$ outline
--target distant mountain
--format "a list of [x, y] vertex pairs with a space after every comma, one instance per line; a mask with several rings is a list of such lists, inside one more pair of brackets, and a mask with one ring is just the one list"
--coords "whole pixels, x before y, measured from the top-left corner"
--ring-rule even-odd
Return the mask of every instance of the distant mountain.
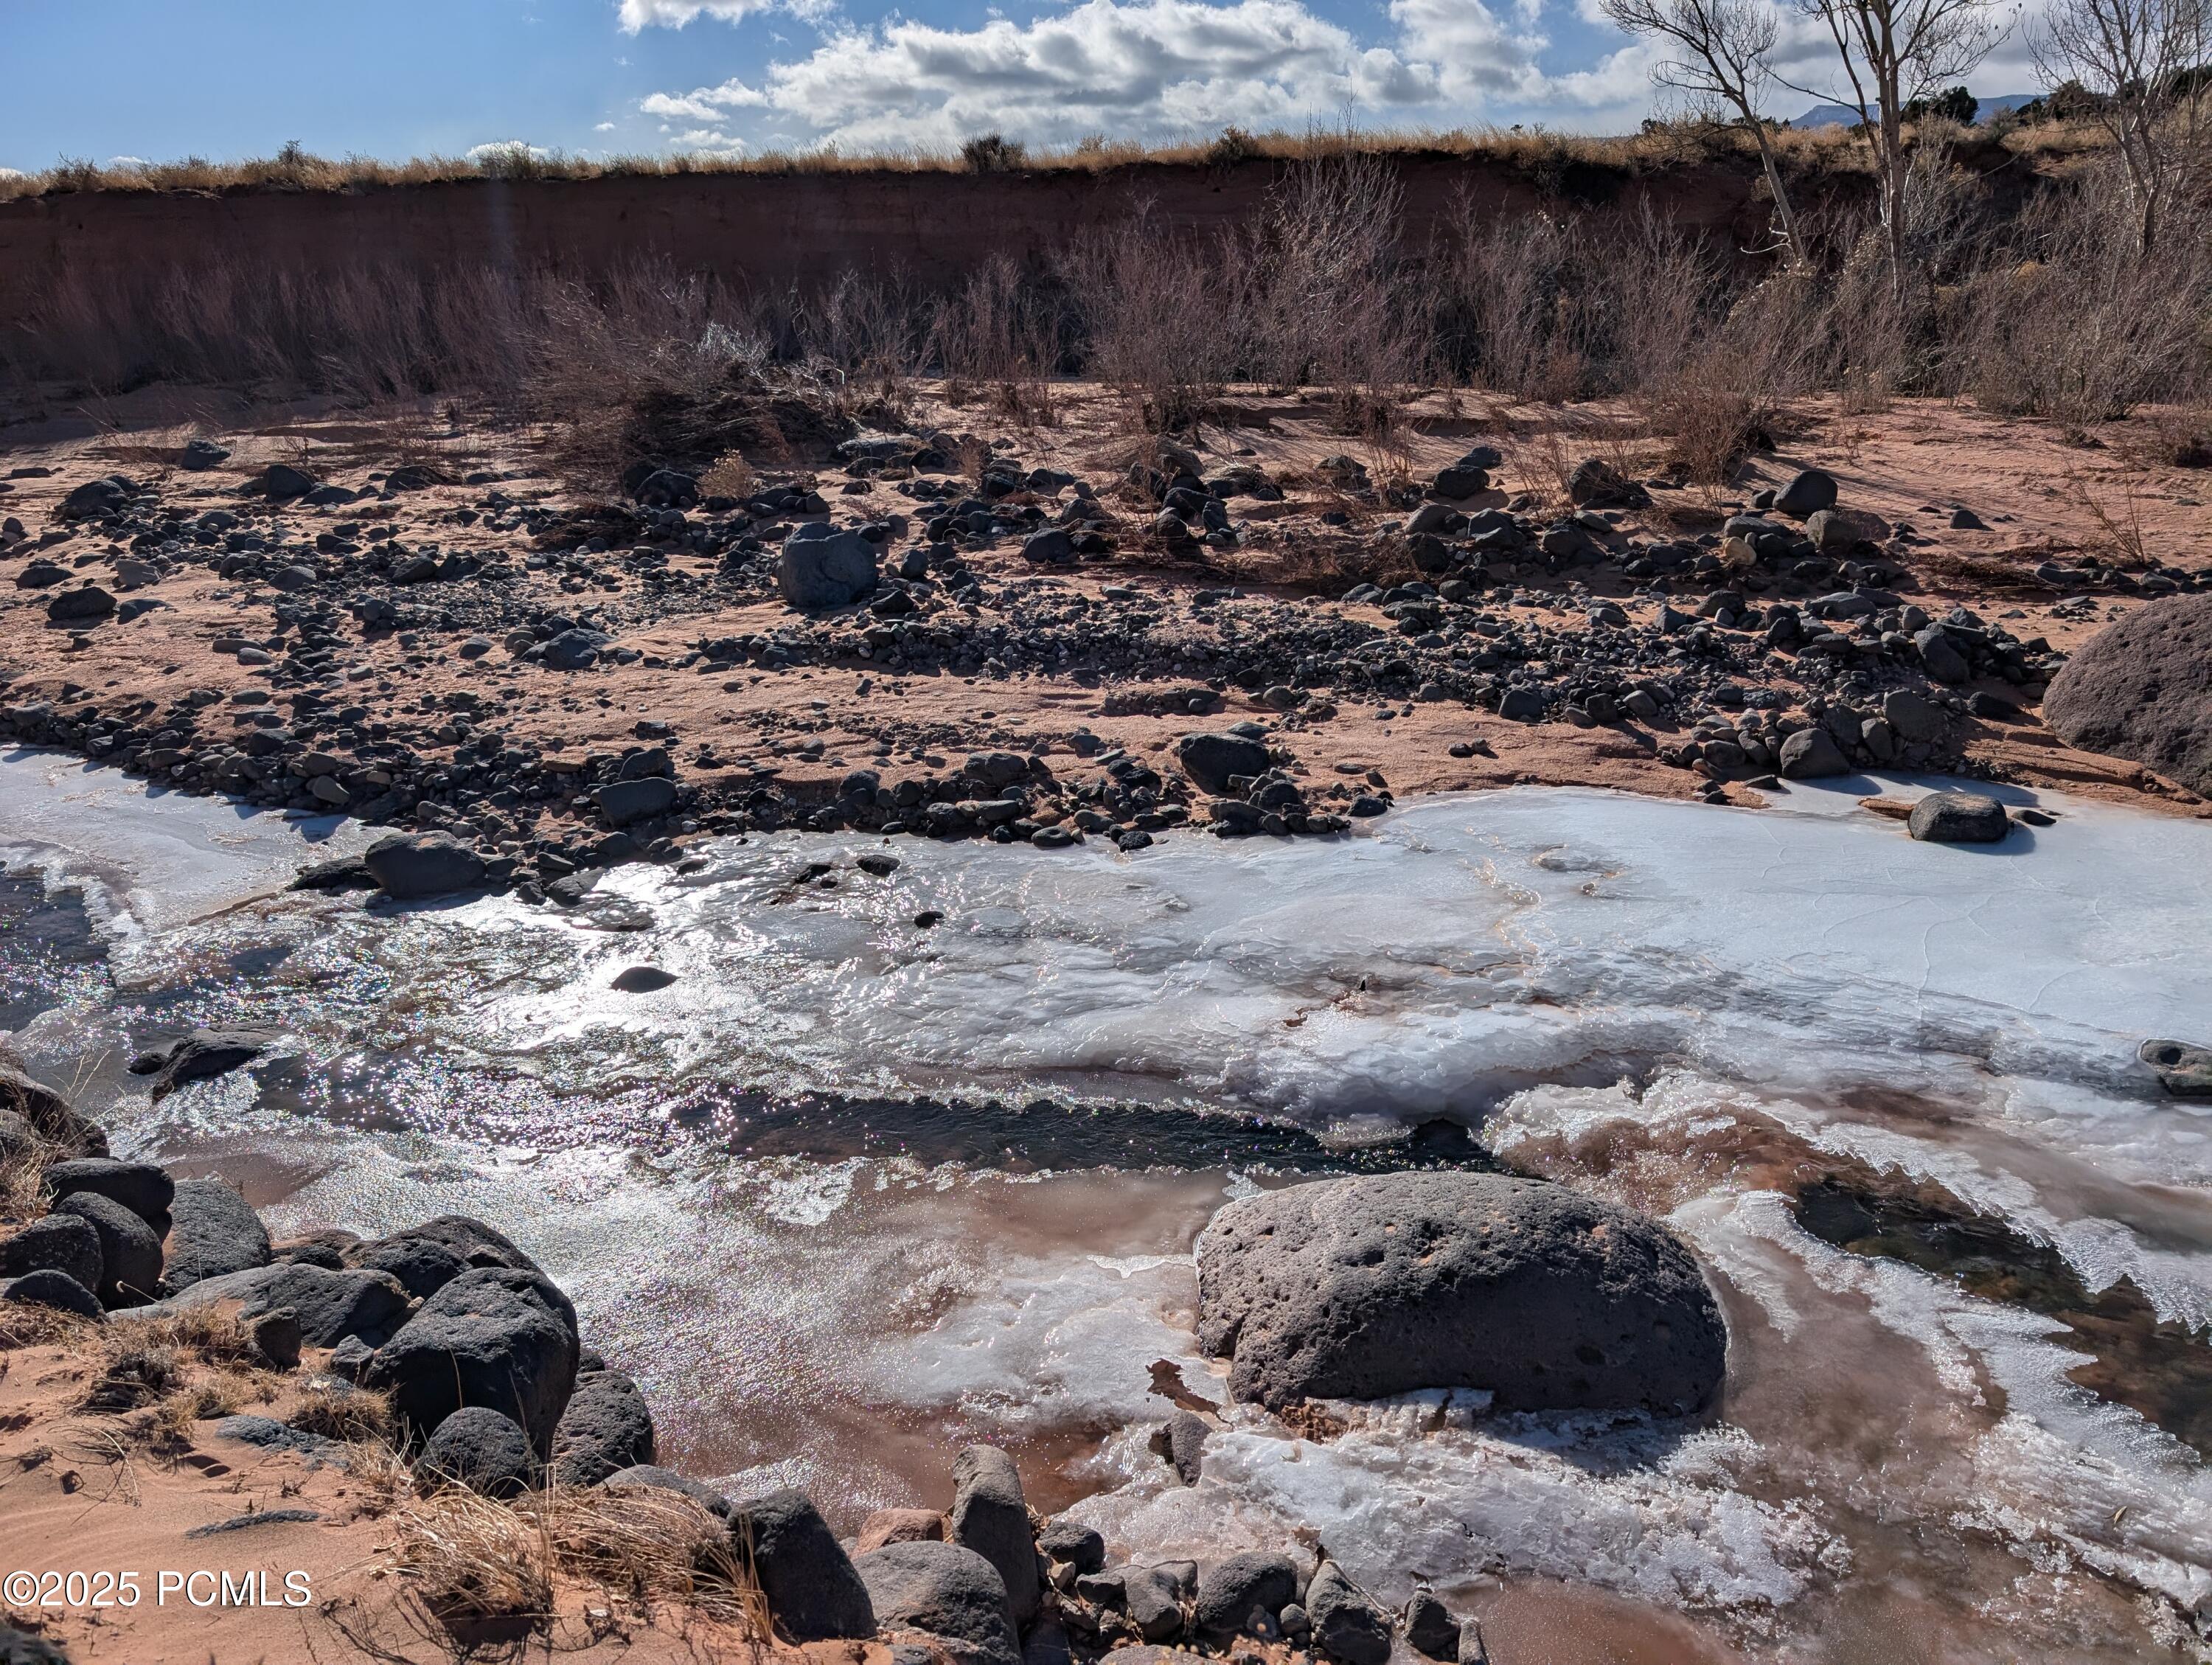
[[[1817, 105], [1789, 124], [1794, 128], [1801, 130], [1856, 125], [1861, 118], [1856, 109], [1838, 104]], [[2019, 93], [1979, 98], [1977, 101], [1977, 122], [1985, 122], [1996, 115], [2018, 108], [2041, 96], [2033, 93]]]

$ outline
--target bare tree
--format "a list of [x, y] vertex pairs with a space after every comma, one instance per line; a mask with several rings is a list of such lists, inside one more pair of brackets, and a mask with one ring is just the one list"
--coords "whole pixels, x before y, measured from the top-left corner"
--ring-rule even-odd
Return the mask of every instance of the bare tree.
[[1654, 80], [1703, 100], [1731, 108], [1753, 134], [1779, 222], [1783, 241], [1793, 265], [1803, 263], [1806, 255], [1769, 133], [1757, 107], [1766, 85], [1773, 79], [1771, 65], [1779, 27], [1778, 13], [1760, 0], [1599, 0], [1607, 19], [1626, 33], [1670, 43], [1677, 53], [1654, 67]]
[[1849, 94], [1800, 85], [1797, 90], [1847, 103], [1856, 110], [1874, 158], [1893, 294], [1901, 299], [1908, 280], [1908, 199], [1912, 172], [1905, 131], [1906, 106], [1965, 77], [2005, 33], [1994, 15], [2003, 0], [1796, 0], [1802, 11], [1825, 25], [1838, 51]]
[[2136, 216], [2138, 252], [2151, 253], [2172, 204], [2191, 196], [2212, 169], [2212, 5], [2206, 0], [2056, 0], [2029, 44], [2048, 86], [2076, 82], [2098, 96], [2091, 102], [2094, 118], [2111, 135], [2126, 173]]

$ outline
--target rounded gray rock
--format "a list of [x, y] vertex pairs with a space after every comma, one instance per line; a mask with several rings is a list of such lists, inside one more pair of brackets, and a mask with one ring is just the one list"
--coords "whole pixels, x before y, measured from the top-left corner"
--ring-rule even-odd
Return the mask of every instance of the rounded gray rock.
[[1959, 793], [1935, 793], [1920, 799], [1911, 809], [1907, 823], [1911, 837], [1917, 841], [1952, 843], [1994, 843], [2002, 841], [2011, 830], [2011, 823], [2002, 805], [1984, 795]]
[[1217, 795], [1229, 793], [1232, 776], [1256, 777], [1267, 773], [1270, 766], [1266, 745], [1258, 740], [1231, 733], [1198, 733], [1187, 736], [1176, 744], [1176, 756], [1186, 775], [1202, 790]]
[[1779, 750], [1779, 775], [1785, 779], [1828, 778], [1850, 773], [1851, 765], [1826, 729], [1813, 726], [1785, 738]]
[[465, 1405], [485, 1406], [511, 1416], [525, 1429], [537, 1454], [545, 1457], [574, 1386], [579, 1348], [571, 1306], [542, 1274], [507, 1268], [479, 1268], [463, 1273], [434, 1293], [376, 1352], [362, 1370], [362, 1385], [388, 1393], [396, 1415], [410, 1429], [426, 1434]]
[[1006, 1603], [1006, 1589], [996, 1569], [981, 1555], [957, 1544], [922, 1540], [891, 1544], [856, 1559], [853, 1565], [866, 1589], [876, 1620], [879, 1626], [911, 1627], [939, 1638], [966, 1665], [1018, 1665], [1021, 1653]]
[[750, 1569], [763, 1594], [777, 1631], [787, 1639], [800, 1643], [835, 1638], [862, 1639], [874, 1635], [878, 1623], [869, 1588], [809, 1498], [797, 1490], [787, 1489], [735, 1506], [730, 1515], [731, 1538], [742, 1564]]
[[1233, 1202], [1218, 1212], [1199, 1238], [1200, 1346], [1207, 1355], [1231, 1358], [1231, 1392], [1278, 1409], [1306, 1397], [1370, 1399], [1430, 1387], [1488, 1389], [1500, 1409], [1635, 1408], [1675, 1415], [1705, 1407], [1723, 1382], [1728, 1338], [1717, 1304], [1693, 1256], [1674, 1234], [1646, 1218], [1554, 1183], [1485, 1173], [1425, 1170], [1307, 1182]]
[[854, 531], [839, 530], [823, 523], [811, 523], [796, 527], [787, 539], [775, 566], [778, 592], [790, 605], [804, 610], [818, 610], [849, 605], [873, 589], [878, 582], [878, 553], [875, 546]]
[[52, 1214], [73, 1214], [90, 1223], [100, 1240], [102, 1270], [96, 1292], [105, 1308], [145, 1304], [159, 1293], [162, 1261], [161, 1242], [147, 1222], [130, 1209], [98, 1192], [76, 1192], [64, 1197], [52, 1205]]
[[578, 1376], [575, 1389], [556, 1429], [550, 1468], [558, 1484], [571, 1487], [591, 1486], [623, 1470], [653, 1461], [657, 1451], [652, 1415], [635, 1380], [621, 1372], [602, 1370]]
[[103, 1263], [99, 1234], [90, 1221], [76, 1214], [52, 1214], [33, 1220], [0, 1242], [0, 1277], [21, 1277], [35, 1271], [48, 1270], [64, 1273], [90, 1291], [101, 1285]]
[[69, 1312], [82, 1317], [99, 1320], [102, 1316], [102, 1306], [92, 1291], [68, 1273], [52, 1269], [39, 1269], [7, 1281], [0, 1289], [0, 1299], [21, 1304], [43, 1306]]
[[1203, 1639], [1217, 1640], [1252, 1632], [1256, 1622], [1273, 1626], [1279, 1612], [1298, 1600], [1298, 1570], [1286, 1555], [1248, 1550], [1200, 1565], [1192, 1626]]
[[474, 889], [484, 883], [486, 865], [475, 852], [447, 834], [392, 834], [378, 841], [365, 852], [362, 861], [385, 894], [401, 900], [428, 898]]
[[414, 1467], [417, 1486], [428, 1492], [443, 1485], [457, 1485], [493, 1498], [513, 1498], [532, 1489], [538, 1467], [526, 1432], [513, 1419], [486, 1407], [465, 1407], [451, 1414], [433, 1431]]
[[983, 1556], [997, 1570], [1006, 1587], [1009, 1610], [1018, 1626], [1026, 1625], [1037, 1611], [1041, 1596], [1035, 1542], [1018, 1471], [1011, 1455], [999, 1448], [978, 1444], [961, 1450], [953, 1467], [954, 1498], [950, 1517], [952, 1540]]
[[108, 1197], [138, 1216], [158, 1233], [167, 1231], [170, 1221], [170, 1208], [175, 1188], [171, 1177], [156, 1164], [90, 1156], [54, 1163], [43, 1170], [42, 1185], [55, 1198], [88, 1192]]
[[2106, 627], [2076, 651], [2050, 684], [2042, 707], [2045, 721], [2069, 745], [2133, 760], [2200, 793], [2212, 794], [2212, 594], [2156, 599]]
[[1334, 1561], [1324, 1561], [1310, 1583], [1304, 1604], [1310, 1621], [1315, 1644], [1325, 1654], [1348, 1665], [1386, 1665], [1391, 1652], [1393, 1631], [1389, 1616], [1349, 1581]]

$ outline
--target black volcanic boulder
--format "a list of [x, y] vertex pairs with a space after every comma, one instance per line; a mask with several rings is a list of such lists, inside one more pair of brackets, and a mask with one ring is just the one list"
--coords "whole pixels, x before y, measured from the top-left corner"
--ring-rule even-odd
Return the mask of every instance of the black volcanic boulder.
[[513, 1241], [495, 1228], [471, 1217], [446, 1214], [402, 1230], [369, 1244], [360, 1245], [361, 1249], [408, 1241], [426, 1241], [443, 1247], [470, 1267], [504, 1267], [538, 1273], [537, 1263]]
[[343, 1254], [346, 1265], [387, 1273], [396, 1278], [413, 1297], [426, 1298], [468, 1268], [468, 1262], [445, 1244], [431, 1239], [402, 1234], [349, 1248]]
[[172, 1291], [184, 1289], [205, 1279], [268, 1266], [272, 1257], [270, 1237], [258, 1214], [239, 1193], [219, 1179], [198, 1179], [177, 1183], [170, 1206], [171, 1223], [167, 1247], [166, 1279]]
[[1204, 1564], [1200, 1570], [1192, 1626], [1201, 1638], [1216, 1641], [1248, 1632], [1263, 1634], [1274, 1625], [1282, 1608], [1297, 1601], [1299, 1580], [1297, 1568], [1287, 1557], [1277, 1553], [1247, 1551]]
[[92, 1291], [68, 1273], [52, 1269], [39, 1269], [0, 1284], [0, 1298], [21, 1304], [42, 1306], [66, 1311], [83, 1318], [98, 1319], [103, 1316], [101, 1305]]
[[574, 1390], [580, 1351], [570, 1304], [541, 1273], [489, 1267], [464, 1273], [437, 1291], [377, 1350], [362, 1370], [361, 1384], [389, 1394], [394, 1412], [416, 1434], [428, 1435], [454, 1411], [469, 1405], [486, 1406], [512, 1417], [524, 1428], [541, 1460], [550, 1454], [556, 1427]]
[[1961, 793], [1932, 793], [1915, 803], [1907, 819], [1910, 836], [1917, 841], [1953, 843], [1991, 843], [2003, 841], [2013, 825], [2002, 803], [1984, 795]]
[[950, 1517], [952, 1540], [982, 1555], [998, 1571], [1006, 1587], [1010, 1613], [1018, 1627], [1026, 1626], [1037, 1612], [1041, 1598], [1035, 1540], [1018, 1472], [1012, 1457], [1000, 1448], [973, 1444], [961, 1450], [953, 1465], [954, 1498]]
[[823, 1519], [804, 1492], [787, 1489], [736, 1505], [729, 1515], [732, 1541], [741, 1563], [750, 1570], [763, 1593], [777, 1631], [793, 1642], [872, 1638], [878, 1623], [869, 1589]]
[[218, 1077], [254, 1060], [280, 1037], [273, 1032], [256, 1030], [211, 1030], [200, 1028], [137, 1056], [129, 1065], [132, 1073], [157, 1075], [151, 1096], [156, 1100], [191, 1082]]
[[1204, 791], [1218, 796], [1230, 792], [1232, 776], [1256, 777], [1267, 773], [1270, 766], [1267, 747], [1261, 741], [1235, 733], [1196, 733], [1184, 737], [1177, 744], [1176, 756], [1186, 775]]
[[1351, 1665], [1386, 1665], [1392, 1650], [1393, 1626], [1390, 1616], [1350, 1582], [1334, 1561], [1323, 1561], [1309, 1583], [1305, 1601], [1315, 1644], [1328, 1656]]
[[74, 1110], [60, 1095], [30, 1078], [9, 1055], [0, 1052], [0, 1108], [19, 1115], [46, 1139], [74, 1153], [105, 1156], [109, 1149], [103, 1131]]
[[1306, 1397], [1370, 1399], [1430, 1387], [1488, 1389], [1500, 1409], [1630, 1408], [1682, 1414], [1707, 1406], [1723, 1379], [1727, 1335], [1718, 1307], [1693, 1256], [1673, 1234], [1649, 1218], [1553, 1183], [1481, 1172], [1425, 1171], [1317, 1181], [1232, 1202], [1218, 1212], [1198, 1240], [1200, 1349], [1232, 1360], [1232, 1394], [1278, 1409]]
[[2200, 793], [2212, 794], [2212, 595], [2198, 594], [2154, 600], [2099, 632], [2075, 653], [2050, 684], [2044, 701], [2044, 720], [2069, 746], [2131, 759]]
[[100, 1193], [73, 1192], [53, 1203], [52, 1214], [72, 1214], [87, 1220], [99, 1237], [102, 1267], [97, 1293], [103, 1305], [109, 1308], [148, 1303], [158, 1295], [162, 1264], [161, 1240], [146, 1221], [130, 1209]]
[[447, 834], [394, 834], [380, 838], [362, 854], [362, 862], [385, 894], [399, 900], [424, 899], [477, 889], [485, 882], [486, 863], [476, 852]]
[[330, 1348], [353, 1336], [372, 1348], [380, 1344], [404, 1322], [410, 1303], [405, 1290], [387, 1274], [380, 1272], [332, 1269], [309, 1262], [281, 1261], [238, 1272], [203, 1277], [161, 1304], [164, 1311], [178, 1311], [236, 1301], [238, 1316], [247, 1322], [279, 1310], [292, 1310], [299, 1322], [304, 1345]]
[[76, 1214], [61, 1213], [34, 1219], [0, 1242], [0, 1277], [20, 1277], [38, 1270], [62, 1272], [88, 1290], [96, 1290], [101, 1283], [103, 1262], [98, 1233], [90, 1221]]
[[43, 1171], [42, 1184], [56, 1198], [87, 1192], [101, 1194], [131, 1210], [160, 1235], [167, 1231], [175, 1184], [159, 1165], [103, 1158], [81, 1158], [52, 1164]]
[[459, 1485], [489, 1498], [513, 1498], [532, 1488], [538, 1465], [527, 1436], [512, 1418], [484, 1407], [466, 1407], [448, 1415], [432, 1433], [414, 1467], [418, 1488], [428, 1491], [442, 1485]]
[[777, 587], [786, 603], [802, 611], [815, 611], [847, 605], [875, 589], [878, 580], [877, 547], [854, 531], [838, 529], [826, 523], [805, 523], [793, 529], [782, 548], [775, 568]]
[[886, 1627], [910, 1627], [940, 1640], [960, 1665], [1020, 1665], [1020, 1649], [1007, 1607], [1005, 1585], [992, 1564], [973, 1551], [948, 1542], [921, 1540], [893, 1543], [855, 1559], [853, 1565], [865, 1585], [877, 1623]]
[[556, 1481], [566, 1487], [596, 1486], [620, 1470], [654, 1462], [656, 1444], [653, 1419], [641, 1393], [631, 1377], [610, 1369], [580, 1372], [573, 1395], [556, 1426], [550, 1467]]

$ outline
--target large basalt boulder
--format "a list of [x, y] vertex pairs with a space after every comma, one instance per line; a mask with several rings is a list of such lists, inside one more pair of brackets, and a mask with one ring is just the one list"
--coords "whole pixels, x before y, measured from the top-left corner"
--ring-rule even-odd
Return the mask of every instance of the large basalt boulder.
[[796, 527], [787, 537], [775, 568], [779, 592], [790, 605], [804, 610], [819, 610], [849, 605], [874, 589], [878, 580], [877, 547], [855, 532], [837, 529], [825, 523], [808, 523]]
[[1629, 1408], [1681, 1414], [1705, 1408], [1722, 1385], [1727, 1332], [1698, 1263], [1677, 1237], [1650, 1219], [1554, 1183], [1480, 1173], [1431, 1170], [1304, 1183], [1231, 1203], [1217, 1213], [1199, 1240], [1200, 1346], [1208, 1355], [1232, 1358], [1231, 1392], [1279, 1409], [1307, 1397], [1368, 1399], [1432, 1387], [1487, 1389], [1500, 1409]]
[[2045, 721], [2069, 746], [2130, 758], [2202, 794], [2212, 795], [2212, 594], [2156, 599], [2099, 632], [2076, 651], [2048, 686], [2043, 708]]
[[331, 1347], [353, 1336], [372, 1347], [381, 1345], [405, 1320], [410, 1303], [405, 1291], [390, 1275], [379, 1272], [331, 1269], [313, 1263], [282, 1261], [259, 1267], [201, 1279], [159, 1304], [161, 1312], [178, 1312], [236, 1301], [238, 1316], [246, 1322], [283, 1309], [293, 1311], [300, 1322], [301, 1342], [309, 1346]]
[[573, 1393], [580, 1354], [572, 1306], [542, 1273], [490, 1267], [465, 1273], [441, 1288], [367, 1361], [361, 1384], [388, 1393], [395, 1413], [410, 1431], [425, 1436], [464, 1405], [486, 1406], [512, 1417], [525, 1429], [539, 1458], [549, 1456], [556, 1429]]
[[917, 1541], [892, 1544], [857, 1559], [854, 1565], [868, 1593], [874, 1616], [879, 1626], [910, 1627], [938, 1639], [961, 1665], [1020, 1665], [1020, 1650], [1006, 1603], [1006, 1591], [999, 1573], [986, 1559], [957, 1544]]
[[112, 1199], [94, 1192], [75, 1192], [52, 1204], [52, 1214], [73, 1214], [88, 1222], [99, 1237], [102, 1268], [96, 1292], [104, 1307], [138, 1306], [151, 1302], [158, 1295], [162, 1266], [161, 1239], [143, 1218]]
[[777, 1632], [789, 1641], [802, 1643], [836, 1638], [858, 1639], [874, 1636], [878, 1621], [868, 1587], [811, 1500], [797, 1490], [784, 1490], [736, 1505], [730, 1513], [731, 1539], [742, 1565], [749, 1568], [762, 1591]]
[[1386, 1665], [1392, 1650], [1393, 1627], [1389, 1615], [1352, 1583], [1334, 1561], [1323, 1561], [1310, 1583], [1305, 1601], [1315, 1644], [1328, 1656], [1350, 1665]]
[[624, 1469], [653, 1462], [656, 1454], [655, 1431], [644, 1396], [632, 1378], [618, 1371], [605, 1370], [580, 1374], [572, 1396], [557, 1425], [552, 1450], [551, 1471], [557, 1484], [570, 1487], [591, 1486]]
[[41, 1269], [65, 1273], [88, 1290], [96, 1290], [102, 1281], [103, 1263], [99, 1236], [91, 1221], [74, 1214], [52, 1214], [32, 1221], [11, 1235], [0, 1239], [0, 1277], [16, 1278]]
[[257, 1212], [239, 1193], [219, 1179], [184, 1180], [176, 1185], [169, 1208], [171, 1222], [167, 1248], [166, 1280], [171, 1291], [180, 1291], [206, 1279], [266, 1267], [273, 1257], [270, 1236]]
[[146, 1222], [159, 1235], [167, 1232], [170, 1224], [170, 1208], [175, 1188], [172, 1177], [156, 1164], [103, 1158], [82, 1158], [51, 1164], [42, 1173], [42, 1185], [56, 1199], [81, 1193], [94, 1193], [116, 1201]]
[[953, 1467], [954, 1499], [950, 1516], [953, 1541], [981, 1554], [998, 1571], [1006, 1589], [1009, 1610], [1018, 1627], [1026, 1626], [1037, 1612], [1041, 1597], [1035, 1541], [1018, 1471], [1011, 1455], [1000, 1448], [973, 1444], [960, 1451]]
[[1826, 728], [1811, 727], [1786, 737], [1780, 749], [1778, 773], [1785, 779], [1828, 778], [1848, 774], [1852, 766]]
[[1187, 736], [1177, 744], [1176, 756], [1186, 775], [1204, 791], [1218, 795], [1230, 792], [1232, 776], [1255, 777], [1267, 773], [1270, 766], [1267, 747], [1259, 740], [1232, 733], [1197, 733]]
[[[374, 1243], [391, 1244], [409, 1241], [425, 1241], [444, 1247], [470, 1267], [505, 1267], [537, 1273], [542, 1268], [509, 1237], [484, 1222], [468, 1216], [446, 1214], [392, 1233]], [[360, 1247], [363, 1251], [375, 1245], [366, 1244]]]
[[399, 900], [425, 899], [472, 890], [483, 884], [487, 872], [485, 862], [474, 851], [447, 834], [391, 834], [374, 843], [363, 854], [362, 862], [385, 894]]
[[341, 1257], [348, 1266], [389, 1273], [416, 1298], [427, 1298], [468, 1268], [468, 1262], [444, 1243], [426, 1238], [401, 1235], [349, 1247]]

